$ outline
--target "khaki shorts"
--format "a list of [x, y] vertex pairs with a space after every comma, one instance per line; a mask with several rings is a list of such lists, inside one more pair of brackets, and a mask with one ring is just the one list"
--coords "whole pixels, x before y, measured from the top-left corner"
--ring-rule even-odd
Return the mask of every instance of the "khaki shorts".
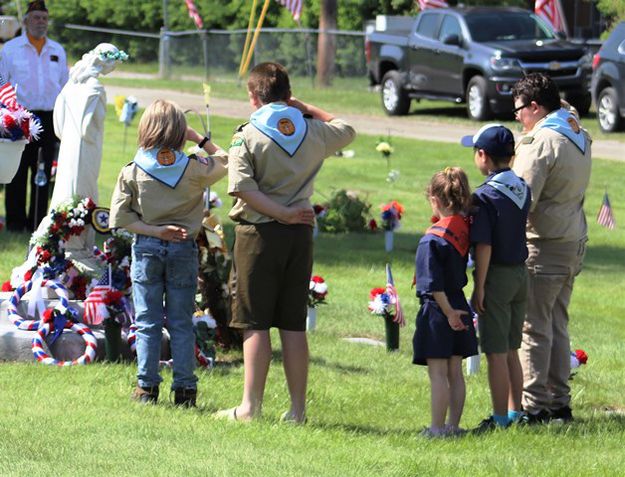
[[290, 331], [305, 331], [309, 284], [312, 271], [312, 252], [313, 248], [312, 227], [304, 225], [286, 225], [275, 222], [258, 224], [238, 224], [235, 228], [235, 239], [230, 283], [232, 303], [232, 316], [229, 326], [240, 329], [257, 330], [266, 330], [272, 327]]
[[528, 274], [525, 264], [517, 265], [503, 265], [491, 264], [486, 277], [484, 302], [485, 313], [478, 318], [480, 347], [485, 354], [498, 353], [506, 353], [511, 350], [519, 349], [521, 345], [523, 324], [525, 319], [528, 291]]

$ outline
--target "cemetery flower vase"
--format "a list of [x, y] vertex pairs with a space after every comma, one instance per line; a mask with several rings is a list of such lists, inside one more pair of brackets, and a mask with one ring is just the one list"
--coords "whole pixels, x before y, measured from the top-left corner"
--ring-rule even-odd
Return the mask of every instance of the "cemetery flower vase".
[[122, 325], [113, 319], [104, 319], [105, 343], [105, 352], [107, 361], [112, 362], [117, 362], [120, 360], [121, 352], [122, 334], [121, 336]]
[[0, 184], [6, 184], [10, 183], [18, 170], [21, 159], [22, 153], [28, 141], [24, 139], [14, 141], [4, 138], [0, 138]]
[[387, 351], [395, 351], [399, 349], [399, 323], [393, 321], [393, 316], [388, 313], [384, 315], [385, 329], [385, 334]]

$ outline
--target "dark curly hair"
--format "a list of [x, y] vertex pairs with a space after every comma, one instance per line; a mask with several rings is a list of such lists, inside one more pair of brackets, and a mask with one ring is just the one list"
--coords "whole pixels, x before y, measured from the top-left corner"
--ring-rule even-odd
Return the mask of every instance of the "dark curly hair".
[[560, 98], [558, 86], [549, 76], [541, 73], [530, 73], [518, 81], [512, 88], [512, 95], [514, 99], [520, 98], [524, 104], [528, 105], [533, 101], [547, 109], [550, 112], [560, 108]]

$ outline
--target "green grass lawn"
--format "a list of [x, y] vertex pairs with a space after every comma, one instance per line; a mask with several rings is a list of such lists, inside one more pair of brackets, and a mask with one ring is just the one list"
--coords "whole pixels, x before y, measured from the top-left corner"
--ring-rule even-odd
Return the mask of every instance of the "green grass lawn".
[[[100, 363], [82, 367], [60, 369], [25, 363], [0, 363], [0, 476], [42, 475], [67, 476], [83, 475], [350, 476], [485, 475], [502, 476], [623, 475], [625, 427], [623, 355], [625, 305], [621, 297], [625, 284], [625, 236], [621, 228], [608, 232], [593, 221], [606, 186], [610, 194], [618, 224], [623, 216], [625, 163], [596, 160], [586, 202], [590, 231], [590, 243], [584, 271], [578, 278], [570, 309], [572, 346], [586, 350], [590, 358], [571, 383], [576, 420], [572, 425], [513, 429], [484, 436], [432, 442], [417, 435], [429, 422], [429, 389], [426, 368], [410, 365], [413, 318], [401, 332], [400, 352], [389, 354], [383, 348], [347, 343], [341, 339], [350, 335], [383, 339], [383, 321], [367, 312], [366, 305], [369, 288], [384, 285], [384, 264], [391, 259], [398, 288], [409, 318], [415, 316], [418, 304], [410, 287], [417, 239], [429, 223], [430, 211], [423, 194], [428, 179], [437, 170], [448, 165], [460, 165], [468, 171], [473, 188], [482, 180], [473, 165], [471, 151], [455, 145], [396, 139], [392, 167], [401, 171], [400, 180], [392, 186], [385, 183], [386, 164], [374, 150], [376, 137], [360, 136], [352, 146], [356, 153], [353, 159], [329, 158], [318, 177], [316, 199], [320, 201], [337, 187], [357, 190], [376, 207], [393, 198], [403, 203], [407, 210], [391, 256], [383, 251], [383, 234], [320, 235], [315, 244], [315, 273], [323, 276], [329, 284], [328, 304], [319, 309], [317, 331], [310, 334], [311, 362], [307, 425], [300, 428], [277, 423], [288, 404], [277, 337], [273, 364], [268, 379], [263, 420], [249, 425], [212, 420], [211, 412], [239, 403], [243, 372], [240, 353], [218, 354], [220, 364], [212, 371], [199, 371], [199, 409], [179, 410], [169, 404], [166, 393], [172, 374], [166, 370], [160, 406], [144, 407], [129, 402], [135, 374], [134, 364], [109, 365]], [[118, 170], [132, 159], [135, 127], [131, 127], [126, 153], [122, 153], [122, 128], [109, 110], [100, 183], [101, 204], [107, 205]], [[472, 428], [491, 410], [484, 365], [479, 375], [467, 378], [467, 399], [462, 424]], [[28, 236], [0, 233], [0, 279], [4, 280], [24, 256]], [[222, 146], [229, 141], [235, 121], [214, 117], [215, 139]], [[214, 188], [226, 200], [224, 181]], [[232, 225], [225, 219], [230, 239]], [[226, 206], [219, 213], [226, 218]]]

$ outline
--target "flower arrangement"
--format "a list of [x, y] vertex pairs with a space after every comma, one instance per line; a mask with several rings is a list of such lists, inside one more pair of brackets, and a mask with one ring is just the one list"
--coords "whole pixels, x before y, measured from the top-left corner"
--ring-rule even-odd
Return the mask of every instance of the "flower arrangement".
[[391, 294], [389, 294], [386, 288], [378, 287], [370, 290], [368, 308], [372, 314], [385, 317], [394, 316], [396, 312], [396, 301]]
[[321, 276], [315, 275], [311, 277], [309, 285], [308, 304], [308, 308], [316, 308], [318, 305], [325, 304], [325, 299], [328, 293], [328, 288], [327, 284]]
[[104, 61], [111, 60], [124, 62], [128, 60], [129, 57], [127, 53], [122, 50], [112, 51], [114, 50], [103, 50], [98, 53], [99, 58]]
[[14, 141], [24, 139], [28, 141], [37, 140], [42, 131], [41, 123], [37, 117], [17, 103], [15, 97], [15, 93], [11, 85], [7, 83], [2, 88], [4, 94], [12, 99], [5, 99], [5, 103], [0, 103], [0, 138], [7, 139]]
[[81, 199], [75, 198], [65, 203], [61, 204], [55, 209], [51, 210], [48, 216], [49, 220], [49, 226], [42, 233], [34, 234], [30, 242], [35, 248], [35, 264], [25, 272], [23, 277], [24, 281], [30, 280], [37, 268], [42, 268], [43, 279], [59, 279], [73, 294], [76, 299], [84, 300], [87, 293], [87, 287], [91, 281], [91, 277], [87, 274], [78, 270], [74, 265], [73, 261], [65, 257], [65, 242], [72, 236], [81, 234], [85, 228], [86, 224], [90, 222], [90, 215], [95, 208], [95, 203], [89, 198]]
[[52, 345], [61, 334], [62, 334], [67, 322], [75, 323], [79, 322], [78, 313], [74, 308], [69, 307], [65, 307], [59, 304], [54, 308], [47, 308], [42, 315], [42, 321], [51, 325], [52, 336], [49, 342], [48, 340], [48, 345]]
[[405, 210], [402, 204], [394, 200], [390, 202], [381, 206], [381, 212], [382, 228], [386, 231], [393, 231], [400, 227], [400, 221]]
[[583, 350], [579, 349], [571, 352], [571, 369], [574, 369], [586, 364], [588, 360], [588, 354]]
[[385, 140], [381, 139], [376, 143], [376, 151], [382, 154], [382, 156], [386, 159], [388, 159], [390, 155], [394, 152], [394, 148], [391, 144], [389, 139]]

